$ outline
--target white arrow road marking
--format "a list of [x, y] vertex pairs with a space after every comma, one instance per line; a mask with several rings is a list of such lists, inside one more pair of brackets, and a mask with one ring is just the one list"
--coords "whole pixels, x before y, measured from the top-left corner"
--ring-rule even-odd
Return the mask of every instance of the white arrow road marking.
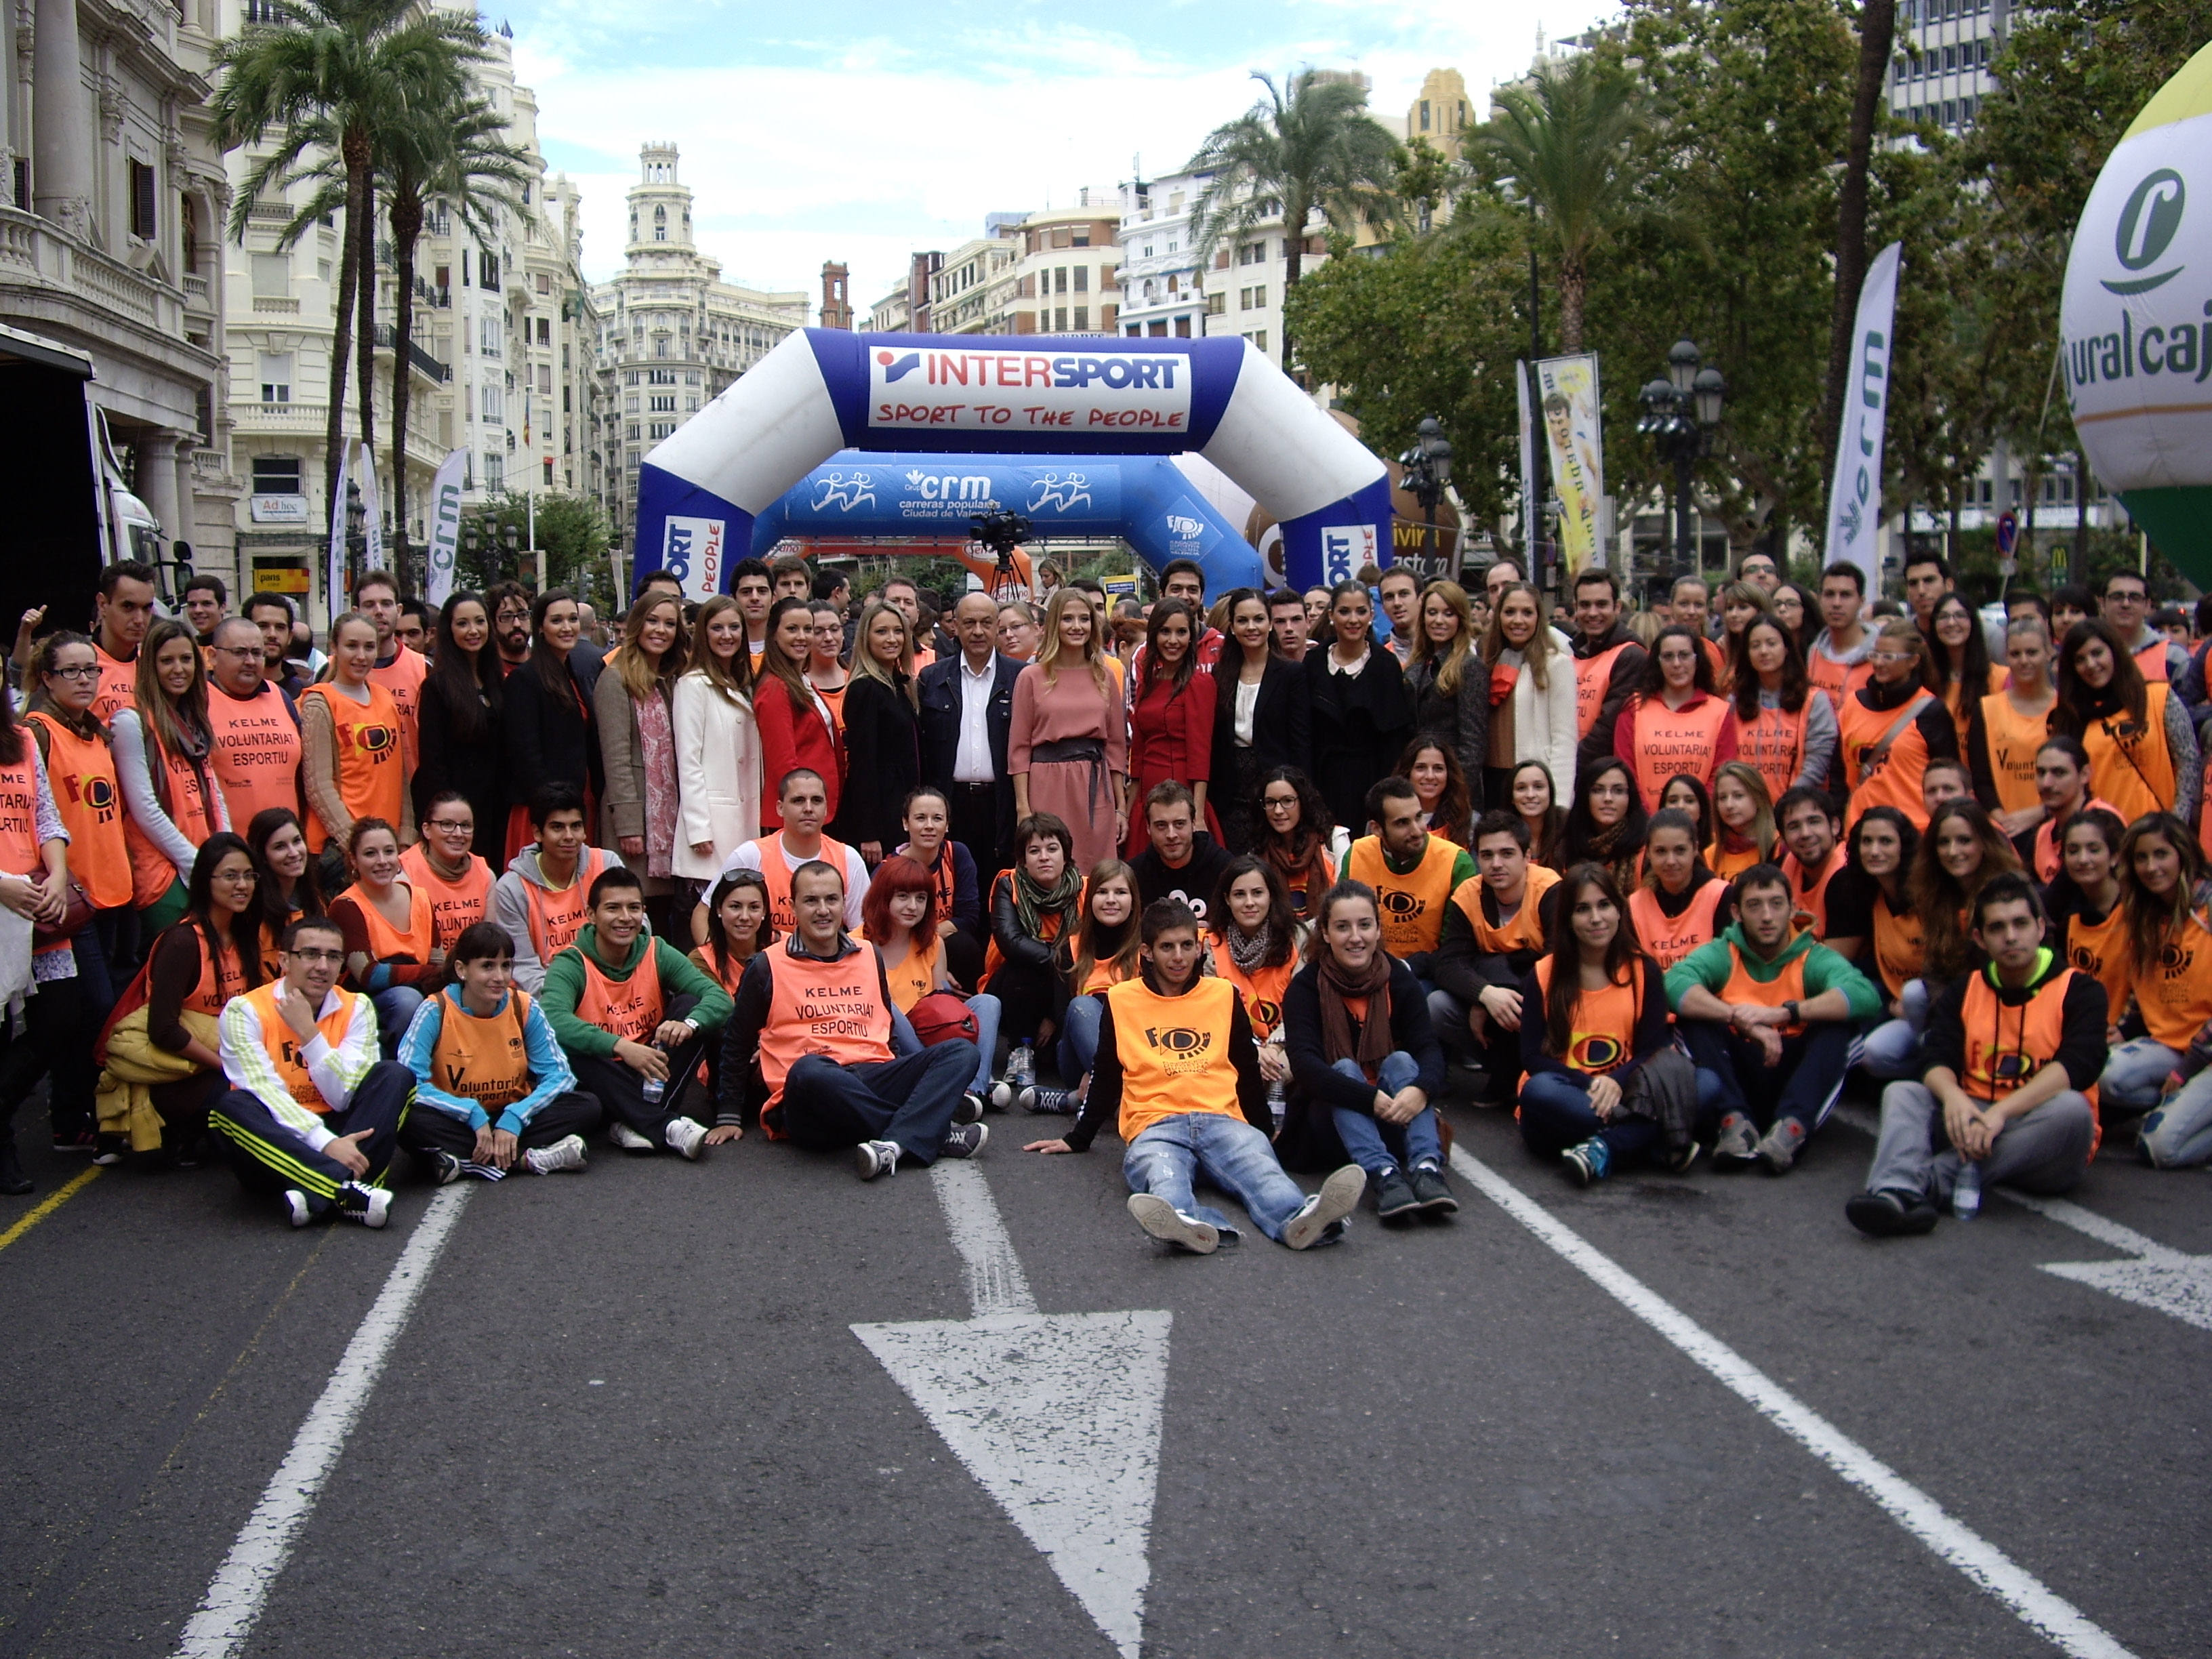
[[1926, 1547], [1994, 1596], [2072, 1659], [2132, 1659], [2127, 1649], [2075, 1607], [1948, 1512], [1939, 1504], [1594, 1247], [1544, 1208], [1461, 1147], [1452, 1152], [1452, 1167], [1505, 1212], [1701, 1367], [1869, 1497]]
[[323, 1392], [298, 1431], [292, 1446], [212, 1580], [203, 1602], [183, 1632], [176, 1659], [228, 1659], [242, 1647], [264, 1610], [268, 1596], [374, 1389], [474, 1185], [465, 1183], [445, 1188], [433, 1195], [382, 1289], [357, 1328]]
[[965, 1162], [939, 1161], [930, 1173], [964, 1268], [975, 1318], [851, 1327], [974, 1476], [1033, 1544], [1124, 1659], [1139, 1655], [1166, 1381], [1170, 1313], [1161, 1311], [1053, 1315], [1040, 1313], [981, 1170]]
[[[2043, 1264], [2040, 1270], [2094, 1288], [2207, 1330], [2212, 1330], [2212, 1256], [2191, 1255], [2160, 1244], [2140, 1232], [2066, 1200], [2037, 1196], [1998, 1186], [1990, 1192], [2135, 1258], [2125, 1261]], [[1878, 1123], [1865, 1111], [1853, 1108], [1836, 1111], [1837, 1120], [1870, 1134], [1878, 1132]]]

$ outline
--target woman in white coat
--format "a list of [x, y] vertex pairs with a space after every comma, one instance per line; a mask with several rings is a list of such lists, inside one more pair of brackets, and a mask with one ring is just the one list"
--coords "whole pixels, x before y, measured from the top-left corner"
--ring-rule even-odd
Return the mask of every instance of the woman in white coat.
[[1494, 596], [1492, 615], [1482, 647], [1491, 678], [1492, 710], [1483, 800], [1493, 803], [1509, 801], [1512, 770], [1525, 762], [1541, 761], [1558, 779], [1575, 777], [1577, 721], [1575, 663], [1557, 632], [1544, 624], [1539, 593], [1533, 586], [1518, 581], [1504, 584]]
[[751, 676], [744, 614], [734, 598], [720, 594], [706, 602], [696, 618], [689, 671], [675, 684], [672, 711], [679, 805], [673, 872], [686, 886], [678, 890], [675, 915], [680, 918], [694, 915], [696, 897], [718, 877], [738, 847], [759, 836], [762, 750], [749, 697]]

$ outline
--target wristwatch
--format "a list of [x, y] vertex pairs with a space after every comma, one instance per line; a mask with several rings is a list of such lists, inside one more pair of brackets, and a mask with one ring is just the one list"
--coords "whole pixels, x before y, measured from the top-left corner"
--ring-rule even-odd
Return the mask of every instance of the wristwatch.
[[1787, 1016], [1789, 1024], [1797, 1024], [1802, 1023], [1800, 1017], [1800, 1005], [1796, 1000], [1785, 1000], [1782, 1006]]

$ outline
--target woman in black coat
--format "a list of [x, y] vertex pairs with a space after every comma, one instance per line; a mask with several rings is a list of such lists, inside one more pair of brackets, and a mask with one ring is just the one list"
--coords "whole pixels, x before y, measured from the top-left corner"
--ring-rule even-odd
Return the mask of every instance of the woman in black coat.
[[599, 844], [595, 816], [604, 793], [604, 773], [590, 688], [579, 676], [570, 661], [580, 632], [580, 617], [575, 596], [563, 588], [541, 593], [533, 605], [532, 655], [501, 684], [506, 787], [510, 805], [506, 851], [509, 857], [532, 840], [527, 817], [528, 803], [538, 789], [554, 782], [582, 789], [588, 801], [593, 844]]
[[419, 693], [419, 760], [410, 784], [417, 824], [427, 821], [428, 803], [440, 793], [455, 790], [469, 799], [476, 824], [473, 849], [498, 872], [504, 869], [507, 810], [502, 720], [502, 678], [484, 598], [473, 591], [453, 594], [439, 615], [436, 654]]
[[919, 781], [918, 714], [911, 643], [902, 613], [888, 605], [875, 602], [867, 607], [856, 630], [852, 672], [842, 702], [842, 718], [848, 771], [832, 836], [859, 849], [871, 871], [905, 839], [902, 821], [906, 797]]
[[1365, 799], [1370, 787], [1383, 777], [1413, 732], [1412, 705], [1397, 659], [1371, 639], [1371, 603], [1364, 586], [1349, 580], [1334, 587], [1328, 617], [1332, 636], [1325, 648], [1310, 650], [1302, 666], [1311, 698], [1312, 777], [1337, 823], [1358, 836], [1369, 821]]
[[1219, 820], [1225, 847], [1233, 853], [1248, 851], [1258, 830], [1256, 796], [1259, 780], [1273, 768], [1289, 765], [1304, 772], [1311, 763], [1311, 693], [1301, 667], [1276, 653], [1265, 597], [1255, 589], [1242, 589], [1229, 597], [1230, 637], [1213, 671], [1218, 690], [1207, 803]]

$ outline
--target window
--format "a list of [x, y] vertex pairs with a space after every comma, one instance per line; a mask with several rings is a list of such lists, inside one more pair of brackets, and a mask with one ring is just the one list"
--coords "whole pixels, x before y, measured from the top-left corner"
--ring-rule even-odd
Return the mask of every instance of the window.
[[1088, 267], [1078, 266], [1073, 269], [1073, 290], [1078, 294], [1088, 292], [1090, 271]]
[[696, 394], [686, 398], [684, 404], [684, 410], [687, 414], [696, 412], [700, 405], [700, 401]]
[[1149, 258], [1154, 256], [1154, 248], [1149, 245], [1143, 247], [1142, 252], [1142, 257]]
[[258, 297], [285, 297], [289, 294], [290, 264], [289, 256], [283, 253], [256, 253], [250, 256], [252, 289], [253, 295]]
[[537, 293], [542, 295], [548, 295], [550, 292], [550, 279], [549, 274], [541, 272], [535, 276], [535, 289]]
[[653, 355], [656, 358], [665, 359], [671, 356], [671, 343], [665, 337], [653, 342]]
[[464, 389], [465, 407], [464, 416], [465, 421], [473, 422], [475, 418], [475, 387], [471, 385], [465, 385]]
[[1186, 316], [1176, 318], [1175, 324], [1175, 333], [1179, 337], [1190, 337], [1192, 333], [1191, 319]]
[[1075, 227], [1073, 234], [1073, 246], [1079, 247], [1088, 247], [1091, 244], [1091, 228], [1087, 226]]
[[492, 357], [500, 356], [501, 349], [500, 319], [495, 315], [478, 318], [478, 349], [482, 355]]
[[1069, 247], [1072, 244], [1072, 229], [1068, 227], [1059, 227], [1052, 229], [1050, 235], [1050, 246], [1055, 249]]
[[550, 488], [554, 483], [554, 462], [548, 458], [543, 461], [544, 484]]
[[259, 372], [261, 402], [265, 404], [282, 404], [289, 403], [294, 356], [289, 353], [264, 353], [259, 354]]
[[500, 262], [496, 255], [489, 252], [479, 252], [479, 286], [488, 290], [496, 289], [499, 285]]
[[1263, 263], [1266, 258], [1267, 244], [1263, 241], [1243, 244], [1237, 250], [1237, 260], [1238, 264], [1246, 265]]
[[641, 431], [639, 423], [632, 422], [626, 424], [626, 436], [629, 441], [635, 441], [640, 438]]
[[[624, 372], [623, 383], [627, 386], [635, 386], [640, 383], [640, 371], [633, 369]], [[634, 402], [631, 406], [634, 410], [635, 406]]]
[[503, 420], [503, 389], [497, 385], [487, 384], [483, 389], [482, 408], [484, 419], [489, 422]]
[[484, 459], [485, 488], [489, 490], [501, 490], [504, 487], [504, 454], [494, 453], [487, 454]]
[[647, 384], [655, 386], [673, 386], [677, 384], [676, 373], [673, 369], [653, 369], [647, 372]]
[[1220, 315], [1225, 313], [1226, 291], [1209, 294], [1206, 297], [1206, 313], [1210, 315]]
[[1053, 271], [1054, 292], [1064, 294], [1069, 291], [1068, 272], [1066, 267], [1057, 267]]
[[252, 462], [252, 493], [258, 495], [295, 495], [302, 493], [301, 461], [296, 457], [264, 456], [253, 458]]
[[684, 380], [686, 385], [696, 386], [701, 384], [701, 375], [698, 370], [685, 371]]
[[151, 241], [156, 234], [157, 182], [155, 170], [152, 166], [132, 160], [128, 164], [130, 198], [130, 232], [133, 237]]
[[550, 364], [540, 364], [537, 369], [538, 390], [541, 394], [550, 395], [552, 389], [552, 370]]
[[650, 422], [648, 436], [653, 440], [662, 440], [672, 435], [677, 423], [672, 421]]
[[1264, 354], [1268, 350], [1267, 331], [1261, 330], [1245, 334], [1243, 337], [1251, 342], [1256, 349]]
[[1056, 331], [1066, 332], [1068, 328], [1068, 309], [1065, 307], [1060, 307], [1055, 309], [1056, 321], [1054, 326]]
[[676, 401], [674, 393], [653, 394], [649, 402], [649, 408], [655, 412], [674, 412]]
[[1073, 308], [1073, 329], [1079, 332], [1087, 331], [1089, 327], [1089, 308], [1085, 306], [1078, 306]]
[[542, 346], [550, 346], [551, 343], [550, 319], [542, 317], [536, 319], [536, 337], [537, 343]]

